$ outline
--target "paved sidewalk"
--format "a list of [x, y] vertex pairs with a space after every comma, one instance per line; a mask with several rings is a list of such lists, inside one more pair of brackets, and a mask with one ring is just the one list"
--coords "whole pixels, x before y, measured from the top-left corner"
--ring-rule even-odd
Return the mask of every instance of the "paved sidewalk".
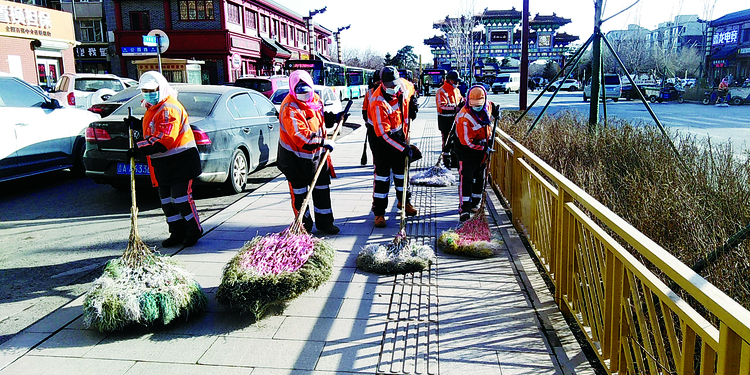
[[[425, 272], [394, 276], [380, 276], [357, 271], [354, 259], [365, 244], [392, 241], [399, 225], [393, 188], [390, 193], [391, 210], [386, 216], [388, 227], [381, 229], [373, 228], [371, 208], [373, 165], [359, 166], [365, 132], [364, 126], [339, 141], [332, 156], [338, 177], [331, 182], [333, 209], [341, 233], [328, 239], [337, 249], [333, 276], [326, 285], [295, 300], [280, 314], [256, 321], [219, 307], [214, 299], [224, 265], [253, 236], [283, 231], [293, 219], [288, 187], [282, 175], [204, 222], [207, 233], [194, 247], [180, 250], [173, 258], [187, 266], [208, 294], [210, 304], [207, 312], [153, 332], [142, 328], [109, 334], [84, 329], [81, 320], [83, 296], [67, 305], [0, 346], [0, 374], [262, 374], [403, 373], [432, 374], [562, 374], [594, 373], [565, 323], [528, 254], [495, 196], [489, 206], [490, 221], [505, 239], [507, 248], [498, 256], [483, 260], [464, 259], [438, 252], [438, 262]], [[456, 187], [435, 188], [414, 186], [412, 199], [420, 214], [408, 220], [407, 233], [411, 239], [435, 246], [439, 233], [458, 224]], [[413, 165], [412, 172], [436, 163], [440, 140], [434, 108], [429, 97], [413, 126], [412, 139], [423, 150], [424, 158]]]

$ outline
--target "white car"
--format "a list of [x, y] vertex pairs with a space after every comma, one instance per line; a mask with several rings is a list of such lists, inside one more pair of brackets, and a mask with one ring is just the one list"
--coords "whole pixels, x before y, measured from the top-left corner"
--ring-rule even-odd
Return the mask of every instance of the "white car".
[[112, 74], [70, 73], [65, 73], [60, 78], [50, 96], [56, 99], [64, 106], [68, 106], [87, 109], [93, 105], [103, 102], [116, 93], [129, 86], [133, 80], [127, 80]]
[[58, 101], [43, 94], [27, 83], [15, 77], [0, 74], [0, 116], [3, 120], [0, 126], [0, 182], [51, 171], [69, 168], [82, 176], [84, 169], [82, 158], [85, 148], [85, 130], [91, 122], [99, 120], [100, 116], [84, 109], [62, 107]]
[[[329, 87], [317, 85], [314, 85], [313, 89], [321, 98], [324, 104], [324, 112], [331, 112], [337, 114], [343, 110], [342, 104], [338, 96], [334, 94], [333, 90]], [[289, 88], [279, 88], [271, 95], [270, 99], [278, 111], [280, 111], [280, 105], [289, 92]]]
[[564, 80], [556, 80], [553, 84], [549, 86], [548, 91], [555, 91], [559, 86], [561, 90], [576, 91], [581, 89], [581, 85], [579, 81], [574, 79], [568, 79]]

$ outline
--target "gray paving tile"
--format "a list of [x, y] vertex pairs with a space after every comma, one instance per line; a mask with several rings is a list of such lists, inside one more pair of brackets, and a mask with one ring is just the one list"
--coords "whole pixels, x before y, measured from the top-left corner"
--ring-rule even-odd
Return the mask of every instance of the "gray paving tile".
[[517, 351], [539, 353], [548, 353], [549, 349], [543, 336], [537, 328], [519, 328], [505, 322], [490, 322], [475, 324], [447, 324], [440, 322], [439, 341], [442, 355], [442, 348], [470, 348], [474, 350], [494, 350]]
[[497, 352], [490, 350], [468, 350], [459, 348], [443, 349], [441, 344], [439, 363], [439, 370], [441, 374], [460, 374], [483, 375], [507, 375], [502, 372], [498, 359]]
[[86, 353], [84, 357], [89, 358], [114, 359], [184, 363], [195, 363], [217, 338], [214, 336], [189, 336], [164, 333], [155, 333], [143, 335], [128, 333], [113, 333]]
[[338, 372], [347, 372], [374, 373], [377, 367], [382, 336], [372, 338], [365, 340], [354, 340], [343, 342], [330, 342], [326, 344], [316, 366], [316, 370], [320, 370]]
[[124, 361], [101, 359], [69, 358], [61, 357], [51, 357], [28, 355], [21, 358], [0, 372], [3, 375], [47, 375], [51, 374], [64, 375], [119, 375], [124, 374], [136, 363], [133, 361]]
[[274, 339], [296, 340], [319, 341], [347, 341], [369, 339], [381, 337], [385, 328], [385, 322], [376, 320], [334, 318], [327, 318], [287, 317], [284, 321], [275, 335]]
[[161, 363], [146, 362], [138, 362], [124, 374], [126, 375], [151, 375], [155, 374], [164, 375], [249, 375], [252, 370], [248, 368], [223, 366], [216, 366], [189, 364]]
[[548, 353], [535, 354], [535, 353], [498, 351], [498, 360], [503, 375], [525, 375], [562, 374], [553, 366], [554, 360]]
[[387, 318], [390, 305], [390, 296], [385, 296], [368, 300], [344, 299], [336, 318], [359, 319], [380, 319], [384, 320]]
[[321, 298], [306, 296], [300, 296], [289, 303], [283, 311], [283, 315], [295, 317], [321, 317], [332, 318], [336, 316], [344, 300], [335, 298]]
[[0, 369], [11, 363], [21, 357], [29, 351], [36, 345], [46, 339], [50, 335], [47, 333], [40, 333], [22, 332], [0, 345]]
[[268, 340], [248, 338], [241, 338], [228, 336], [218, 338], [197, 363], [211, 365], [238, 366], [246, 366], [285, 369], [313, 370], [325, 344], [324, 342], [288, 340]]
[[64, 329], [50, 337], [29, 353], [33, 355], [57, 356], [76, 357], [81, 357], [98, 343], [105, 338], [108, 334], [92, 330]]

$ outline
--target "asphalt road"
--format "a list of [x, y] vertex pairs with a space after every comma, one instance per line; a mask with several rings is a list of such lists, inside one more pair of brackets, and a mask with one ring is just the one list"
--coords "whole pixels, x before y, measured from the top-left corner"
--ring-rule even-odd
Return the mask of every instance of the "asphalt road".
[[[704, 138], [710, 138], [713, 144], [731, 141], [736, 154], [744, 156], [749, 146], [745, 143], [750, 143], [750, 105], [746, 105], [723, 107], [686, 102], [681, 104], [675, 101], [669, 102], [649, 104], [659, 120], [665, 127], [684, 134], [689, 134]], [[639, 101], [626, 101], [622, 99], [616, 103], [610, 100], [606, 102], [607, 116], [613, 116], [648, 125], [656, 125], [643, 103]], [[546, 113], [554, 113], [561, 110], [572, 110], [587, 114], [591, 103], [582, 101], [582, 91], [574, 92], [559, 92], [552, 101]], [[518, 109], [519, 94], [490, 94], [490, 100], [500, 104], [503, 109]], [[544, 93], [542, 97], [530, 110], [530, 114], [536, 116], [551, 97], [551, 93]], [[540, 91], [528, 94], [528, 105], [532, 103]], [[600, 105], [600, 114], [604, 111]]]
[[[101, 275], [101, 269], [108, 260], [120, 256], [127, 246], [130, 230], [131, 194], [113, 189], [107, 185], [99, 185], [87, 178], [74, 176], [70, 171], [64, 170], [0, 184], [0, 256], [0, 317], [0, 344], [8, 340], [25, 328], [86, 292], [90, 287], [91, 282]], [[201, 221], [208, 218], [277, 177], [280, 173], [274, 164], [249, 175], [247, 188], [243, 193], [230, 195], [215, 188], [200, 186], [194, 187], [194, 197]], [[138, 228], [142, 240], [150, 246], [159, 245], [169, 234], [155, 189], [137, 190]], [[345, 136], [361, 124], [361, 100], [354, 100], [350, 120], [343, 128], [340, 137]], [[179, 248], [160, 249], [161, 254], [171, 254]]]

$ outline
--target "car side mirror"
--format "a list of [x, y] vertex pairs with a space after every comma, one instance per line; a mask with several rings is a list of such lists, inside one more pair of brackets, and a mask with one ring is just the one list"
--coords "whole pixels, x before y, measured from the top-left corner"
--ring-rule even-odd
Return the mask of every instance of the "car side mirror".
[[329, 99], [324, 101], [324, 106], [326, 106], [334, 104], [334, 101], [331, 99]]
[[58, 100], [54, 98], [50, 98], [50, 100], [42, 104], [41, 107], [47, 109], [55, 109], [62, 108], [62, 106]]

